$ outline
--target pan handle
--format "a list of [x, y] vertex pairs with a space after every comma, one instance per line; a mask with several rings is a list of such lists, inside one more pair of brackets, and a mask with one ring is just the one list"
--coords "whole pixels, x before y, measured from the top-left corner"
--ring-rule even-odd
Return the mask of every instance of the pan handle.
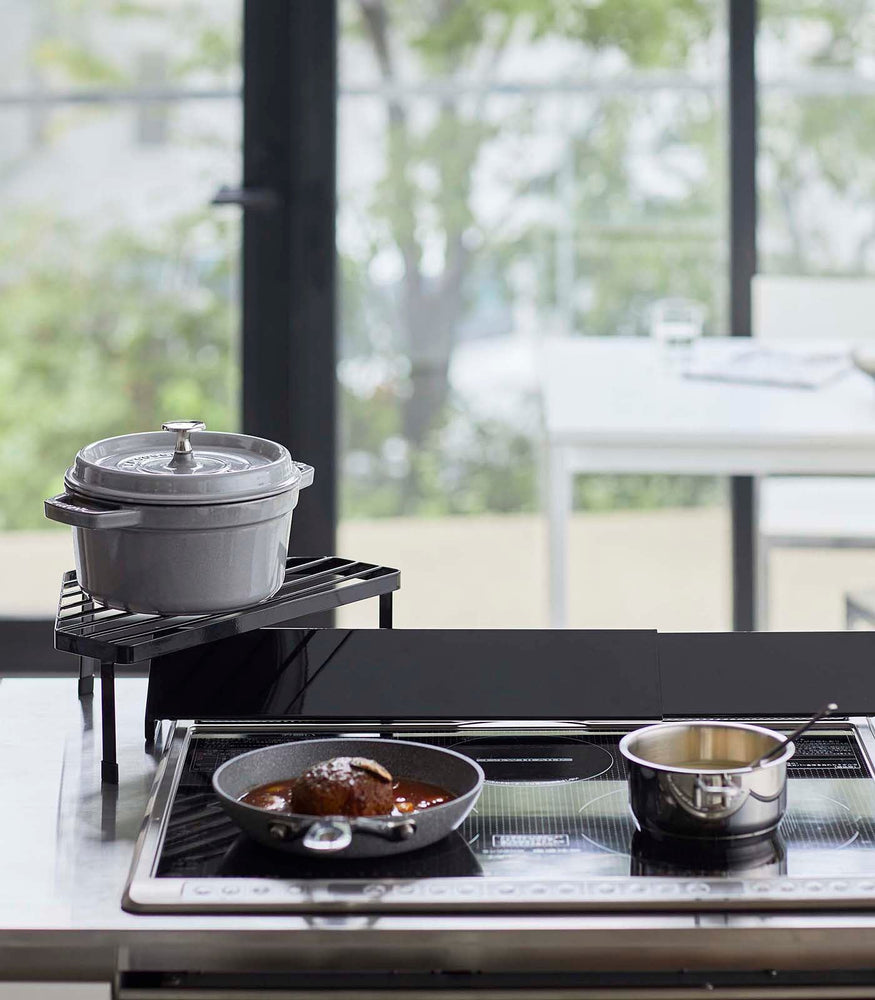
[[333, 853], [342, 851], [349, 846], [352, 840], [352, 829], [350, 823], [342, 818], [327, 818], [327, 819], [313, 823], [306, 832], [302, 842], [303, 848], [316, 853]]
[[339, 853], [351, 844], [353, 833], [375, 835], [394, 843], [408, 839], [416, 833], [416, 823], [415, 819], [386, 820], [369, 817], [357, 817], [352, 821], [339, 817], [328, 817], [312, 824], [307, 830], [302, 841], [302, 846], [307, 850], [316, 853]]
[[354, 831], [372, 834], [394, 842], [406, 840], [413, 836], [416, 832], [416, 821], [412, 818], [406, 818], [398, 820], [384, 820], [371, 817], [358, 817], [354, 822]]

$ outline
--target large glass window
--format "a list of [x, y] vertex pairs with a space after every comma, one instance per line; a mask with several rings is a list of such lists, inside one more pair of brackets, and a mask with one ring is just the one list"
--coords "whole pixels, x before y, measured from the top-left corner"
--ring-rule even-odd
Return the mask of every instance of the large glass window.
[[[638, 339], [728, 334], [727, 17], [732, 6], [721, 0], [484, 3], [339, 0], [340, 46], [338, 221], [341, 553], [402, 567], [399, 624], [537, 626], [548, 624], [546, 505], [549, 497], [541, 378], [549, 339]], [[83, 442], [158, 425], [170, 415], [197, 414], [214, 427], [239, 428], [238, 212], [208, 204], [218, 185], [241, 177], [240, 0], [83, 4], [75, 0], [0, 0], [0, 468], [0, 556], [23, 571], [0, 581], [0, 615], [51, 614], [60, 571], [71, 566], [69, 533], [43, 520], [41, 500], [60, 488], [62, 471]], [[757, 47], [759, 133], [759, 276], [865, 281], [875, 264], [869, 171], [875, 22], [866, 4], [762, 0]], [[708, 476], [577, 475], [568, 536], [568, 625], [720, 629], [730, 627], [730, 531], [724, 481]], [[875, 556], [863, 549], [807, 548], [769, 553], [770, 625], [776, 628], [843, 626], [846, 594], [875, 580]], [[826, 337], [849, 326], [852, 298], [841, 297]], [[371, 608], [344, 611], [340, 621], [372, 621]], [[298, 66], [295, 87], [313, 69]]]
[[[543, 462], [538, 376], [543, 343], [548, 336], [650, 336], [673, 308], [693, 318], [704, 334], [727, 334], [726, 49], [725, 3], [700, 0], [642, 5], [610, 0], [595, 4], [405, 3], [389, 0], [341, 0], [338, 245], [341, 258], [341, 540], [343, 550], [403, 567], [404, 586], [397, 605], [400, 624], [536, 626], [547, 624], [546, 543], [542, 507]], [[578, 477], [570, 540], [570, 625], [728, 628], [728, 522], [720, 484], [713, 479], [640, 475]]]
[[73, 566], [69, 532], [44, 520], [41, 499], [62, 490], [62, 474], [79, 447], [100, 437], [158, 427], [165, 418], [196, 415], [218, 430], [238, 428], [237, 294], [239, 243], [239, 216], [208, 205], [218, 185], [240, 177], [240, 0], [84, 4], [73, 0], [3, 0], [0, 9], [0, 379], [0, 564], [16, 570], [0, 574], [0, 616], [52, 614], [61, 570]]
[[[871, 4], [826, 0], [816, 3], [793, 0], [761, 0], [757, 50], [759, 106], [758, 207], [758, 269], [762, 276], [759, 300], [760, 333], [766, 337], [794, 337], [834, 344], [875, 345], [875, 198], [875, 9]], [[775, 524], [792, 527], [803, 539], [816, 517], [824, 524], [822, 544], [779, 547], [769, 553], [770, 624], [777, 629], [843, 628], [846, 621], [846, 595], [862, 594], [870, 626], [875, 624], [875, 550], [857, 545], [871, 539], [871, 482], [859, 481], [848, 489], [840, 481], [806, 494], [804, 483], [791, 485], [786, 497], [776, 494]]]
[[759, 209], [758, 232], [759, 271], [788, 275], [864, 275], [875, 271], [875, 71], [875, 8], [868, 4], [831, 0], [815, 4], [794, 0], [762, 0], [757, 55], [759, 90]]

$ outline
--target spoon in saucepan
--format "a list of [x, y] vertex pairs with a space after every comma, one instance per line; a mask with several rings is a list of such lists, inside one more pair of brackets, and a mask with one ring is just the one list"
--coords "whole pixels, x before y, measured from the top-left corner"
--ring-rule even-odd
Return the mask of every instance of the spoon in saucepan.
[[760, 766], [781, 752], [785, 747], [811, 728], [818, 722], [837, 710], [837, 703], [828, 703], [825, 707], [788, 735], [784, 740], [762, 755], [751, 762], [747, 767], [754, 768]]

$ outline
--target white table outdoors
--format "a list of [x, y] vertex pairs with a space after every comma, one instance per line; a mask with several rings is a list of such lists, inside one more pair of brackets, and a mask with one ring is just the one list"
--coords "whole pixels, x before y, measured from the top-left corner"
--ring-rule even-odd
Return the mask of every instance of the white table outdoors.
[[[875, 382], [854, 369], [813, 390], [685, 378], [681, 358], [668, 358], [665, 347], [646, 338], [552, 338], [543, 346], [541, 375], [548, 467], [550, 620], [553, 627], [564, 627], [567, 621], [567, 524], [572, 506], [573, 476], [584, 473], [651, 473], [744, 476], [776, 474], [846, 475], [875, 473]], [[740, 350], [752, 342], [737, 338], [705, 338], [690, 349], [697, 361]], [[811, 341], [798, 347], [811, 350]]]

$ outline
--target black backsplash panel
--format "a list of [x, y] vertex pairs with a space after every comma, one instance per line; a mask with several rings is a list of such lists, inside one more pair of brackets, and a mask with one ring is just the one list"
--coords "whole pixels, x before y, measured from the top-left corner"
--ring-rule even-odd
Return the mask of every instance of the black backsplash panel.
[[667, 717], [797, 717], [807, 715], [828, 701], [837, 701], [841, 715], [875, 715], [875, 632], [658, 634], [654, 631], [547, 630], [312, 630], [265, 629], [152, 660], [147, 714], [152, 718], [243, 719], [584, 719], [657, 719]]
[[643, 719], [659, 717], [661, 705], [655, 631], [565, 630], [488, 630], [266, 629], [152, 660], [147, 712], [151, 718], [246, 719], [270, 718], [477, 719]]
[[770, 633], [700, 633], [660, 634], [658, 638], [662, 714], [694, 717], [735, 716], [749, 717], [808, 716], [828, 702], [837, 702], [841, 716], [875, 715], [875, 632]]

